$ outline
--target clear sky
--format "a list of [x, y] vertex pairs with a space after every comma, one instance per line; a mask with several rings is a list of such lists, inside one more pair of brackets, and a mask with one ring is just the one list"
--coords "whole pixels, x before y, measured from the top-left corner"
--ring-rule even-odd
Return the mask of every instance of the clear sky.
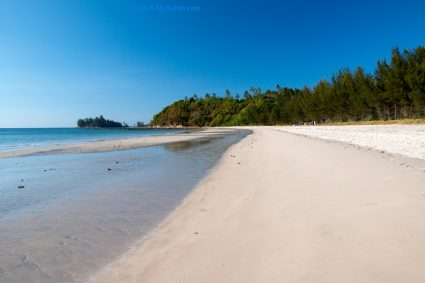
[[[414, 0], [392, 1], [330, 0], [266, 1], [200, 0], [196, 1], [164, 0], [150, 1], [62, 0], [40, 1], [0, 0], [0, 127], [45, 127], [74, 126], [78, 118], [100, 115], [119, 121], [125, 121], [131, 124], [139, 120], [149, 122], [152, 116], [174, 100], [195, 94], [203, 95], [207, 92], [221, 94], [227, 89], [240, 93], [252, 86], [260, 87], [264, 90], [277, 86], [301, 87], [314, 85], [318, 80], [329, 77], [340, 68], [362, 66], [368, 71], [373, 71], [377, 59], [388, 58], [392, 47], [411, 48], [425, 44], [425, 1]], [[175, 7], [187, 9], [175, 11]]]

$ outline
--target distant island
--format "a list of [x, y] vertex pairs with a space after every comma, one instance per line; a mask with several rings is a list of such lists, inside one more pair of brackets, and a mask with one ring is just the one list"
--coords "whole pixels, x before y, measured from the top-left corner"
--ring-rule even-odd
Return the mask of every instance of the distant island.
[[177, 101], [166, 107], [152, 118], [151, 127], [166, 127], [181, 126], [185, 127], [208, 126], [265, 125], [341, 122], [408, 119], [425, 118], [425, 47], [420, 46], [413, 50], [405, 50], [393, 49], [390, 62], [383, 60], [377, 62], [377, 66], [373, 74], [366, 73], [360, 66], [354, 72], [347, 69], [342, 69], [332, 76], [330, 80], [322, 80], [312, 87], [305, 87], [301, 89], [282, 87], [277, 85], [275, 90], [268, 90], [264, 92], [259, 88], [252, 87], [241, 95], [237, 94], [232, 95], [228, 89], [223, 97], [207, 93], [202, 97], [194, 96]]
[[124, 123], [124, 124], [112, 120], [106, 119], [101, 115], [99, 117], [91, 118], [79, 119], [77, 122], [77, 126], [80, 128], [124, 128], [128, 127], [128, 125]]

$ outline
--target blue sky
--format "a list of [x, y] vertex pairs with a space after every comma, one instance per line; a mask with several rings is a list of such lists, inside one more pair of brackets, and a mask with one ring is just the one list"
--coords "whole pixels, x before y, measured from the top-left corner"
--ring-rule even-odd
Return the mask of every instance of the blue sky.
[[[186, 1], [175, 0], [137, 1], [63, 0], [41, 1], [1, 0], [0, 5], [0, 127], [49, 127], [74, 126], [78, 118], [102, 114], [111, 119], [133, 123], [139, 120], [149, 122], [152, 116], [174, 100], [195, 94], [202, 95], [207, 92], [221, 94], [227, 89], [240, 93], [252, 86], [260, 87], [264, 90], [277, 86], [301, 87], [314, 85], [318, 80], [329, 77], [340, 68], [362, 66], [368, 71], [373, 71], [377, 59], [388, 58], [392, 47], [411, 48], [425, 44], [425, 2], [416, 0], [392, 1], [330, 1], [307, 0], [293, 1], [214, 1], [210, 0]], [[175, 6], [193, 7], [196, 11], [170, 11]]]

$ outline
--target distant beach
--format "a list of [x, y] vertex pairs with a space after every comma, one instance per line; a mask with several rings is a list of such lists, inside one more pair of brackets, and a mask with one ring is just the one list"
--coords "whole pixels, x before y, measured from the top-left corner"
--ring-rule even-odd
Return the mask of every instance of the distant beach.
[[[175, 142], [179, 142], [205, 138], [219, 134], [214, 130], [206, 130], [200, 131], [185, 129], [151, 129], [143, 131], [111, 130], [107, 129], [37, 129], [35, 134], [33, 129], [24, 129], [12, 131], [10, 130], [1, 130], [2, 134], [3, 143], [0, 142], [0, 158], [5, 158], [34, 155], [47, 154], [101, 152], [130, 149]], [[40, 132], [42, 137], [39, 142], [26, 141], [36, 135], [40, 138]], [[14, 137], [18, 134], [14, 132], [19, 132], [25, 142], [22, 142]], [[13, 138], [7, 137], [10, 131]], [[47, 135], [43, 140], [43, 134]], [[9, 141], [13, 139], [13, 142]]]
[[0, 128], [0, 154], [32, 149], [36, 149], [42, 147], [48, 147], [61, 146], [84, 142], [129, 138], [134, 137], [142, 137], [156, 135], [161, 135], [181, 133], [186, 131], [183, 129], [150, 129], [142, 131], [129, 131], [125, 129], [90, 129], [68, 128]]

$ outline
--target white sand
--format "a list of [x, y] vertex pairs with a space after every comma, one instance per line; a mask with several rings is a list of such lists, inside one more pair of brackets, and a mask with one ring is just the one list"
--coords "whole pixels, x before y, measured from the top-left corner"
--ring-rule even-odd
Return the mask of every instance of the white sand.
[[425, 125], [364, 125], [360, 126], [302, 126], [280, 127], [276, 127], [276, 129], [291, 133], [299, 134], [324, 139], [346, 142], [365, 147], [370, 147], [378, 150], [382, 150], [391, 153], [400, 154], [416, 158], [425, 159]]
[[50, 147], [43, 147], [0, 153], [0, 158], [7, 158], [32, 155], [45, 154], [68, 153], [104, 152], [109, 151], [124, 150], [169, 143], [187, 141], [204, 138], [216, 135], [229, 129], [207, 129], [205, 130], [188, 133], [150, 136], [120, 139], [104, 140], [100, 141], [86, 142], [74, 144], [54, 146]]
[[118, 260], [112, 263], [91, 278], [92, 282], [425, 282], [425, 273], [423, 267], [425, 260], [425, 173], [417, 168], [407, 168], [379, 153], [349, 146], [294, 135], [268, 128], [255, 128], [254, 133], [229, 149], [221, 161], [173, 213], [147, 237], [139, 242]]

